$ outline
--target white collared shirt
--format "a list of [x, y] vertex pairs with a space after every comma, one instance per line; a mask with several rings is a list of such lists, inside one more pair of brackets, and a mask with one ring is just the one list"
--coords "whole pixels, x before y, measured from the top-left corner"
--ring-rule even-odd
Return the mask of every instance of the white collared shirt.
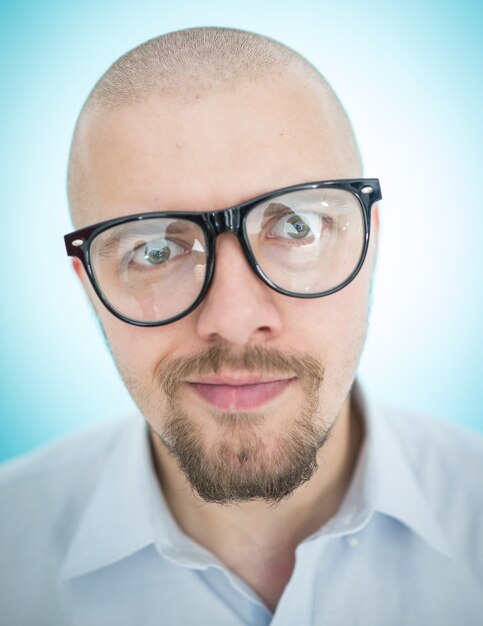
[[5, 626], [263, 626], [407, 626], [476, 626], [483, 623], [483, 438], [452, 425], [372, 404], [356, 381], [353, 394], [364, 420], [366, 433], [352, 481], [338, 513], [316, 533], [297, 546], [295, 569], [273, 615], [254, 591], [216, 557], [180, 531], [162, 495], [153, 469], [145, 421], [140, 415], [97, 427], [5, 465], [0, 472], [0, 625]]

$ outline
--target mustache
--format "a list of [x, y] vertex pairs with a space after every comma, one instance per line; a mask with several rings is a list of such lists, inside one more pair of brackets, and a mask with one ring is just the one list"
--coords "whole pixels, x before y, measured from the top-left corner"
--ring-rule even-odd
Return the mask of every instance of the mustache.
[[286, 374], [299, 378], [312, 388], [320, 385], [324, 376], [324, 369], [321, 363], [311, 355], [301, 354], [287, 354], [276, 348], [257, 346], [247, 346], [242, 350], [235, 351], [229, 344], [217, 344], [198, 354], [171, 360], [159, 373], [161, 387], [168, 398], [172, 400], [176, 394], [179, 386], [186, 378], [198, 375], [218, 373], [223, 369], [229, 369], [242, 370], [250, 373], [271, 374], [269, 375]]

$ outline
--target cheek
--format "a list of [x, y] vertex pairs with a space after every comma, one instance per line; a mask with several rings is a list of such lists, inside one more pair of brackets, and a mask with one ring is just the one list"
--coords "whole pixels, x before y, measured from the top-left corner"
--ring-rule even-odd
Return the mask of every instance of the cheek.
[[122, 379], [131, 396], [144, 416], [164, 414], [167, 407], [157, 379], [157, 367], [161, 361], [170, 358], [172, 351], [172, 347], [168, 337], [164, 336], [162, 327], [144, 328], [126, 324], [119, 320], [105, 319], [104, 328], [113, 356]]
[[358, 341], [367, 324], [369, 297], [369, 287], [365, 279], [358, 282], [356, 278], [350, 285], [338, 292], [321, 298], [302, 300], [293, 299], [286, 307], [286, 328], [290, 330], [295, 340], [308, 351], [317, 350], [322, 350], [324, 354], [335, 354], [343, 350], [346, 345]]
[[189, 331], [186, 327], [188, 320], [181, 320], [172, 325], [153, 327], [139, 327], [125, 323], [106, 312], [101, 312], [101, 319], [103, 327], [117, 365], [125, 381], [129, 377], [129, 381], [146, 390], [155, 383], [154, 379], [157, 369], [167, 361], [186, 354], [186, 345], [192, 345], [192, 342], [187, 341]]
[[119, 320], [106, 320], [103, 324], [113, 354], [120, 368], [133, 374], [137, 372], [141, 375], [150, 368], [150, 364], [155, 358], [155, 354], [158, 360], [161, 351], [162, 353], [162, 343], [154, 340], [153, 334], [155, 334], [157, 329], [151, 328], [143, 328], [127, 324]]
[[325, 370], [323, 391], [325, 415], [335, 414], [348, 393], [356, 372], [364, 345], [368, 326], [368, 309], [370, 274], [360, 274], [357, 278], [345, 288], [333, 294], [319, 299], [307, 300], [295, 300], [290, 304], [285, 316], [287, 333], [291, 336], [290, 347], [305, 351], [320, 361]]

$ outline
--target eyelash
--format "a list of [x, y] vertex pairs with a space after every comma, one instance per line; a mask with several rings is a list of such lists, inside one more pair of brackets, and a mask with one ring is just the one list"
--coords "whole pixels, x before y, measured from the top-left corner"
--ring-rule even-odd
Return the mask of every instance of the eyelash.
[[[273, 227], [274, 223], [276, 224], [279, 221], [284, 217], [288, 215], [299, 215], [292, 210], [288, 210], [280, 215], [274, 216], [266, 223], [268, 224], [263, 225], [261, 229], [262, 231], [268, 226]], [[334, 224], [334, 220], [326, 215], [321, 215], [317, 214], [317, 217], [321, 217], [324, 225], [331, 226]], [[284, 238], [273, 236], [272, 239], [278, 239], [282, 240], [286, 238]], [[303, 245], [305, 240], [299, 240], [299, 245]], [[295, 238], [293, 241], [296, 242]]]
[[166, 262], [158, 265], [152, 264], [151, 266], [138, 263], [133, 260], [135, 255], [150, 242], [144, 242], [125, 255], [124, 256], [121, 262], [121, 267], [128, 267], [132, 268], [136, 265], [136, 271], [141, 272], [151, 272], [155, 268], [166, 268], [169, 264], [173, 262], [178, 258], [188, 253], [190, 249], [186, 248], [182, 243], [176, 240], [165, 240], [178, 246], [184, 250], [183, 254], [177, 255], [173, 258], [169, 258]]

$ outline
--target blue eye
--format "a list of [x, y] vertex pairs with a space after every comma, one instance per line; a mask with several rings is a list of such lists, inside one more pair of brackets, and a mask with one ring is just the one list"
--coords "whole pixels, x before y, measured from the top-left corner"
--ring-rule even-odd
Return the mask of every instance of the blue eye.
[[276, 220], [273, 226], [270, 228], [269, 235], [273, 237], [279, 237], [284, 239], [301, 240], [310, 241], [315, 237], [319, 239], [324, 225], [324, 220], [322, 215], [311, 212], [298, 212], [300, 213], [287, 212]]
[[140, 242], [133, 250], [129, 260], [130, 264], [140, 266], [148, 270], [150, 266], [163, 266], [169, 261], [186, 254], [188, 250], [180, 245], [171, 240], [160, 238], [147, 242]]
[[283, 230], [289, 237], [297, 239], [301, 239], [307, 236], [311, 232], [311, 228], [307, 223], [301, 216], [297, 215], [291, 215], [285, 222], [283, 226]]
[[[144, 259], [150, 263], [154, 265], [165, 263], [169, 259], [171, 255], [171, 250], [169, 245], [163, 245], [163, 243], [158, 243], [158, 241], [150, 242], [144, 247], [143, 252]], [[166, 244], [166, 240], [162, 240]]]

